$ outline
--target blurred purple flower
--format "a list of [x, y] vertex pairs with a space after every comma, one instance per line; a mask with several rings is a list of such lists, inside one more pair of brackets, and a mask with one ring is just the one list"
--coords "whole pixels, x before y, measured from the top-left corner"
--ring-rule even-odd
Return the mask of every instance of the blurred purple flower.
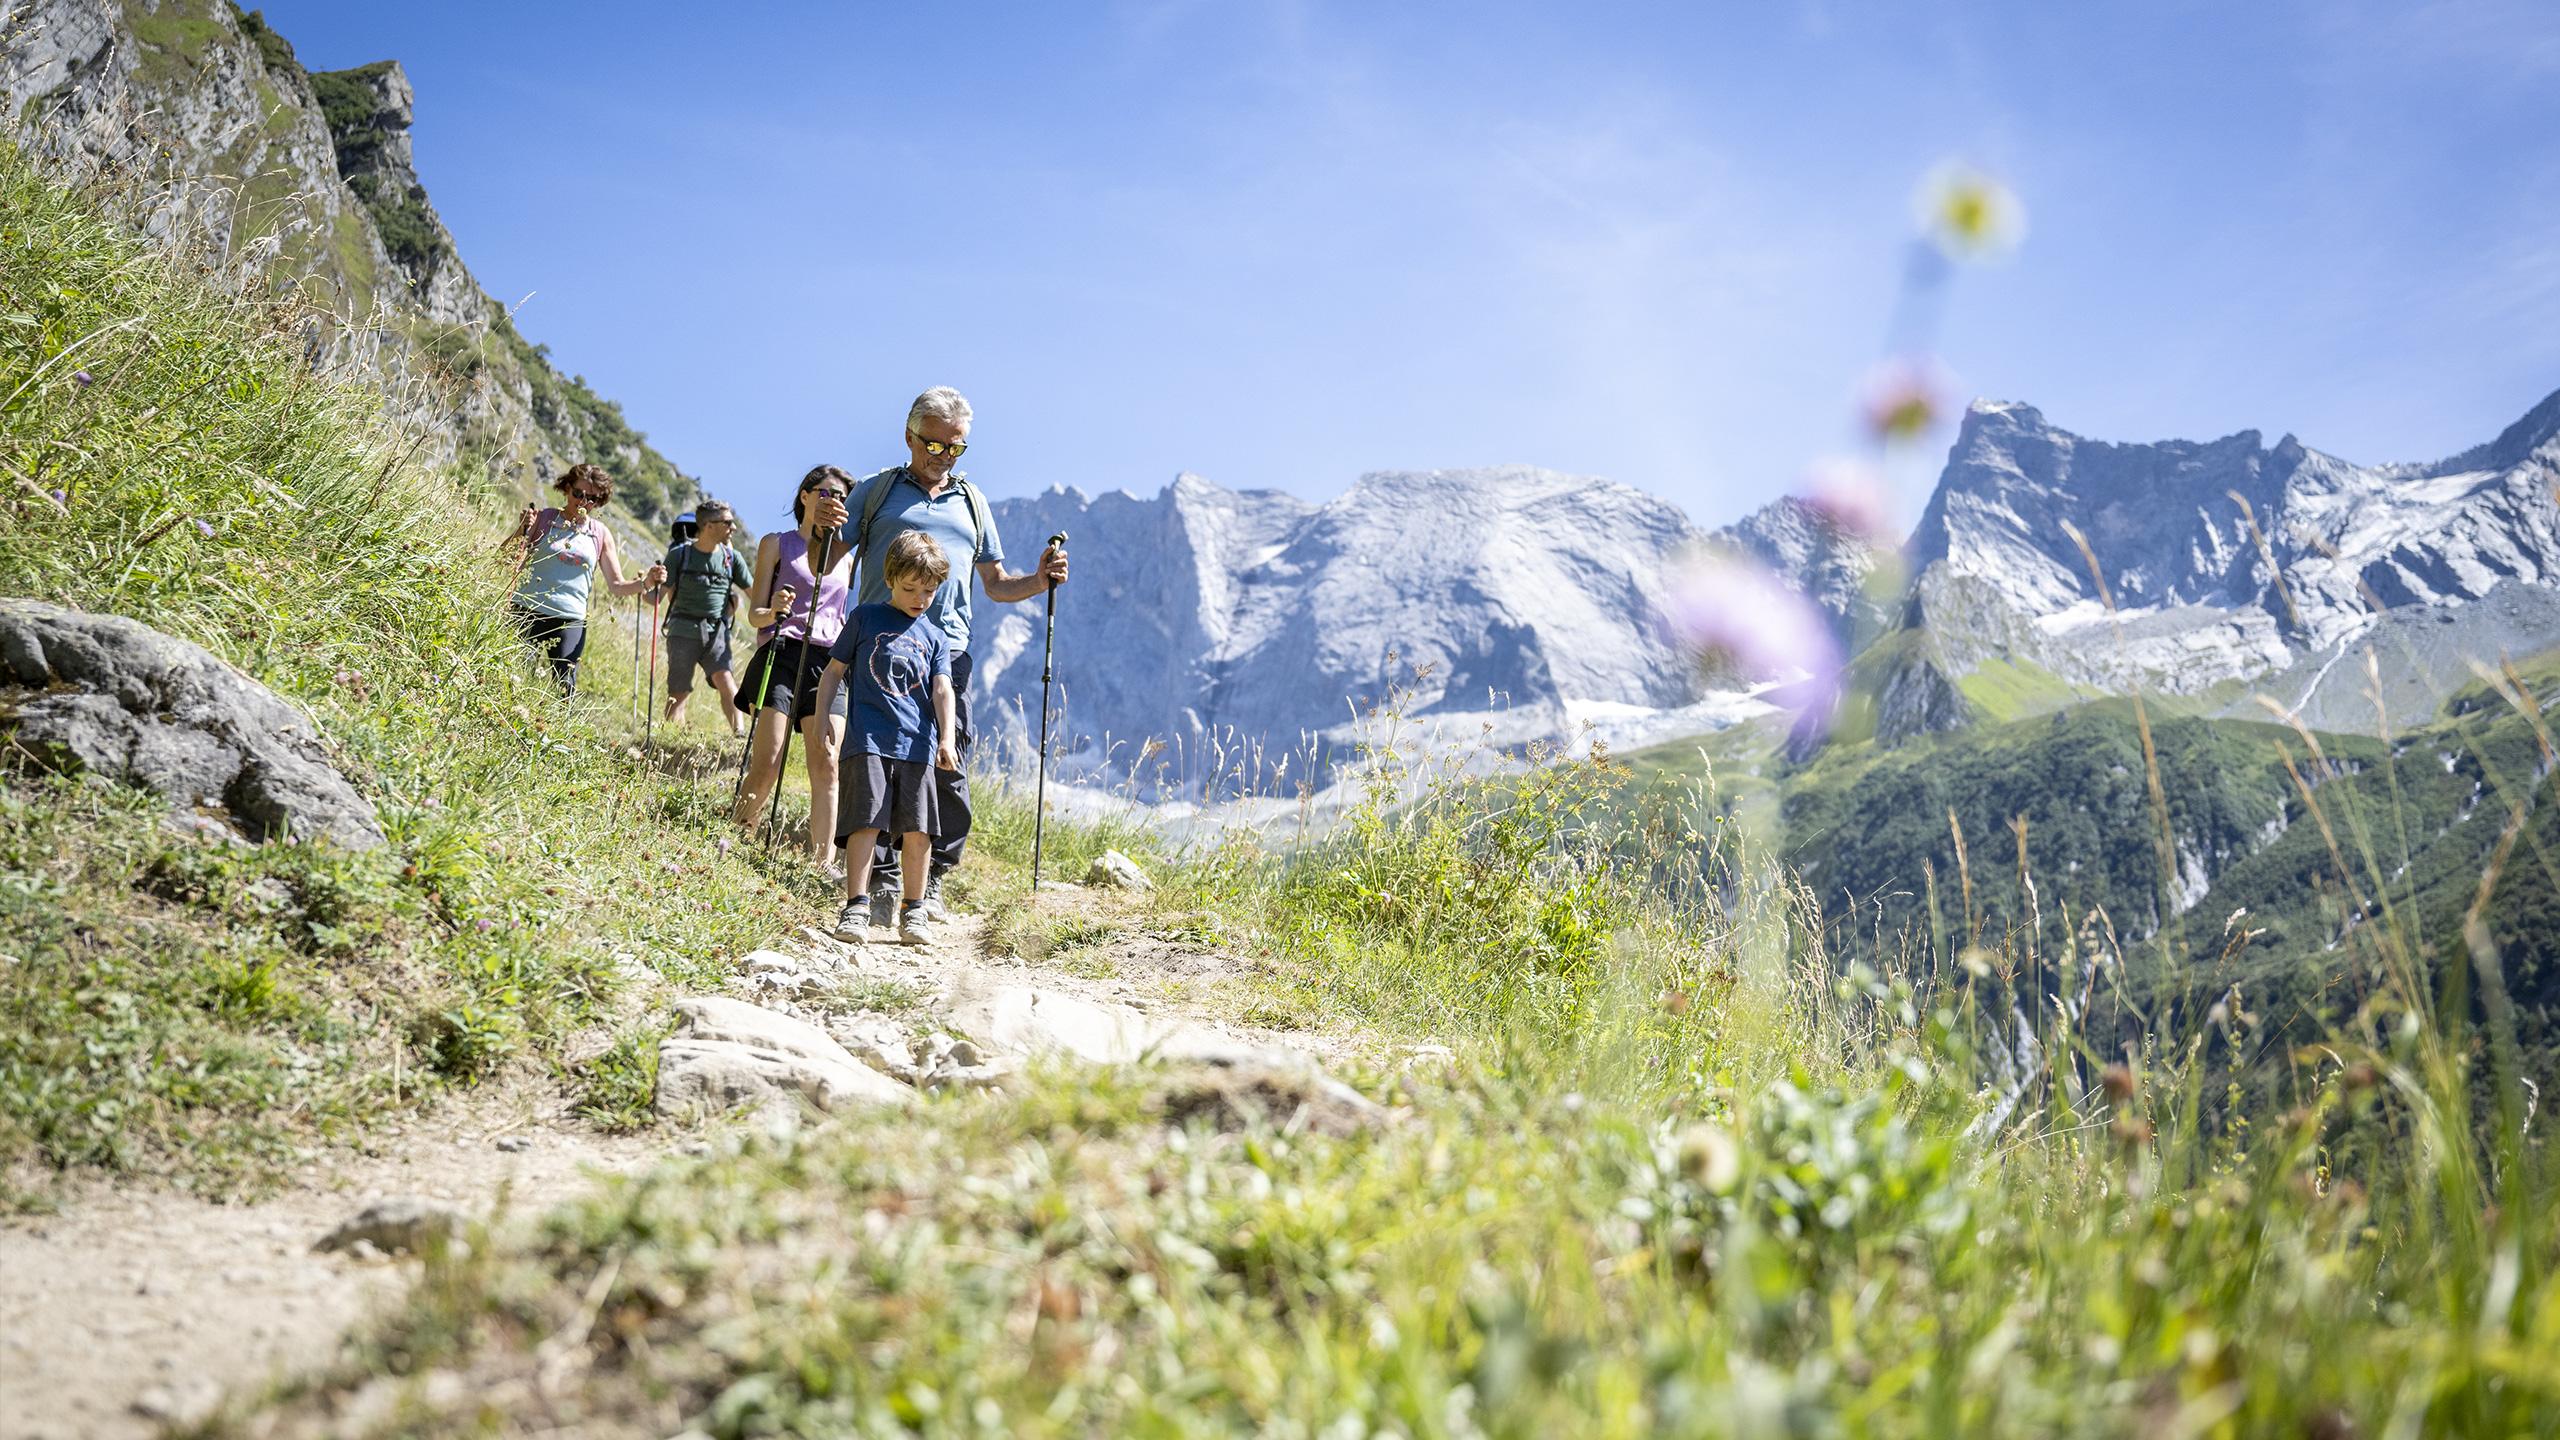
[[1870, 461], [1845, 457], [1827, 457], [1815, 462], [1807, 471], [1798, 496], [1817, 521], [1836, 535], [1874, 546], [1889, 546], [1896, 541], [1889, 486], [1881, 469]]
[[496, 922], [488, 918], [480, 918], [474, 922], [475, 931], [484, 933], [496, 928]]
[[1748, 681], [1802, 678], [1803, 683], [1786, 687], [1782, 704], [1827, 717], [1840, 684], [1842, 655], [1826, 614], [1756, 560], [1714, 552], [1694, 559], [1675, 576], [1670, 592], [1669, 615], [1676, 639], [1703, 663], [1728, 665]]
[[46, 492], [57, 505], [67, 509], [67, 489], [56, 488]]
[[70, 377], [75, 385], [85, 388], [94, 382], [94, 377], [84, 369], [74, 371]]
[[215, 533], [215, 527], [208, 522], [200, 518], [196, 518], [193, 522], [202, 537], [212, 537]]
[[1932, 358], [1905, 358], [1889, 360], [1871, 372], [1863, 389], [1861, 408], [1865, 424], [1871, 436], [1885, 443], [1916, 440], [1938, 425], [1948, 410], [1952, 382], [1944, 367]]

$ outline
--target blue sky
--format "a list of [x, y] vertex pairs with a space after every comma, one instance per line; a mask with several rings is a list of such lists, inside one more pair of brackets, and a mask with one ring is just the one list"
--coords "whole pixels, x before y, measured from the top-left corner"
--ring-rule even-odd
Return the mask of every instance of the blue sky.
[[[565, 367], [584, 374], [680, 465], [763, 516], [809, 464], [892, 464], [905, 401], [926, 384], [957, 384], [979, 409], [969, 470], [998, 496], [1065, 484], [1152, 492], [1179, 471], [1326, 499], [1366, 470], [1529, 463], [1641, 485], [1718, 524], [1786, 490], [1815, 457], [1854, 446], [1854, 395], [1882, 348], [1917, 178], [1950, 157], [2004, 176], [2028, 207], [2027, 242], [2007, 263], [1959, 275], [1936, 338], [1962, 392], [2031, 401], [2064, 427], [2117, 441], [2284, 430], [2356, 461], [2436, 459], [2488, 438], [2560, 384], [2560, 7], [2534, 0], [2341, 0], [2139, 4], [1371, 5], [1220, 0], [1000, 5], [366, 3], [270, 0], [262, 8], [313, 69], [400, 58], [418, 88], [418, 166], [470, 266]], [[1907, 521], [1925, 494], [1944, 440], [1898, 473]]]

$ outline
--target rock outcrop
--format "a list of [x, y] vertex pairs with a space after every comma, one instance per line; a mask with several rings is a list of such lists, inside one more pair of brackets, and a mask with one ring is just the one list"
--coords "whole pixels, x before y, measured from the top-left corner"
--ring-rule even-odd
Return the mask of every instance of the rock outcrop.
[[[1915, 576], [1908, 609], [1959, 672], [1988, 659], [2022, 659], [2075, 684], [2118, 690], [2134, 684], [2185, 695], [2327, 665], [2391, 616], [2432, 608], [2453, 616], [2506, 589], [2546, 592], [2560, 581], [2560, 395], [2551, 396], [2492, 443], [2435, 464], [2360, 466], [2311, 449], [2289, 435], [2270, 448], [2252, 431], [2209, 442], [2101, 443], [2060, 430], [2026, 404], [1982, 401], [1969, 408], [1946, 470], [1909, 546]], [[2432, 670], [2420, 655], [2380, 654], [2388, 684], [2409, 691], [2400, 669]], [[2308, 676], [2299, 700], [2322, 718], [2324, 698], [2322, 672]], [[2363, 677], [2337, 674], [2334, 699], [2352, 701]], [[2090, 571], [2090, 555], [2106, 581], [2103, 593]]]
[[202, 648], [123, 617], [90, 614], [35, 600], [0, 599], [0, 742], [18, 763], [130, 785], [157, 793], [187, 817], [226, 825], [254, 839], [326, 840], [359, 850], [380, 845], [386, 839], [372, 807], [339, 772], [308, 721], [275, 693]]
[[110, 197], [121, 191], [136, 223], [221, 265], [234, 284], [289, 290], [314, 309], [307, 338], [316, 362], [356, 357], [421, 433], [421, 456], [441, 463], [488, 467], [495, 482], [525, 493], [574, 461], [593, 460], [617, 475], [619, 499], [644, 521], [662, 520], [689, 503], [697, 489], [580, 378], [560, 374], [473, 279], [416, 174], [408, 138], [416, 97], [396, 61], [339, 72], [309, 72], [262, 17], [223, 0], [11, 0], [0, 4], [0, 131]]
[[802, 1102], [823, 1111], [912, 1102], [915, 1092], [879, 1071], [863, 1064], [824, 1031], [806, 1021], [739, 1000], [702, 995], [676, 1002], [680, 1028], [660, 1045], [655, 1107], [660, 1115], [677, 1116], [740, 1108], [795, 1107]]
[[[1339, 499], [1317, 506], [1274, 492], [1235, 493], [1186, 474], [1152, 498], [1059, 489], [996, 506], [1006, 543], [1027, 555], [1047, 533], [1069, 531], [1083, 570], [1059, 599], [1056, 731], [1122, 770], [1194, 790], [1244, 782], [1287, 788], [1353, 744], [1360, 712], [1391, 703], [1411, 722], [1507, 743], [1568, 736], [1591, 711], [1658, 710], [1694, 700], [1697, 681], [1668, 631], [1662, 600], [1668, 568], [1703, 537], [1677, 507], [1621, 484], [1520, 468], [1368, 474]], [[982, 616], [974, 688], [985, 724], [1016, 737], [1037, 721], [1041, 641], [1037, 608], [1024, 604]]]

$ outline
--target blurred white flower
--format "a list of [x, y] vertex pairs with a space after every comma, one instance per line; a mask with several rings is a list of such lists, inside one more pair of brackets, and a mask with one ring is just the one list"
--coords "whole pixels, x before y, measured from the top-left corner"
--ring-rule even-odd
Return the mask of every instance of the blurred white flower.
[[2025, 236], [2025, 209], [2015, 192], [1997, 178], [1958, 162], [1945, 162], [1932, 169], [1924, 179], [1914, 197], [1916, 215], [1924, 233], [1948, 259], [1959, 261], [1998, 259], [2014, 252]]

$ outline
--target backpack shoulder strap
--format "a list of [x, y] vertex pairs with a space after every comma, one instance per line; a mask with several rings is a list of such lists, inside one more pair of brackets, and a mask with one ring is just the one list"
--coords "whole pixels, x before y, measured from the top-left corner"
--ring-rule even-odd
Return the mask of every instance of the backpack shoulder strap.
[[855, 550], [857, 569], [868, 552], [871, 534], [878, 515], [895, 483], [900, 467], [892, 467], [876, 473], [863, 482], [864, 491], [855, 538]]
[[973, 548], [968, 561], [969, 568], [974, 569], [978, 555], [986, 549], [986, 538], [993, 527], [983, 494], [964, 477], [955, 476], [955, 481], [967, 502], [973, 531]]

